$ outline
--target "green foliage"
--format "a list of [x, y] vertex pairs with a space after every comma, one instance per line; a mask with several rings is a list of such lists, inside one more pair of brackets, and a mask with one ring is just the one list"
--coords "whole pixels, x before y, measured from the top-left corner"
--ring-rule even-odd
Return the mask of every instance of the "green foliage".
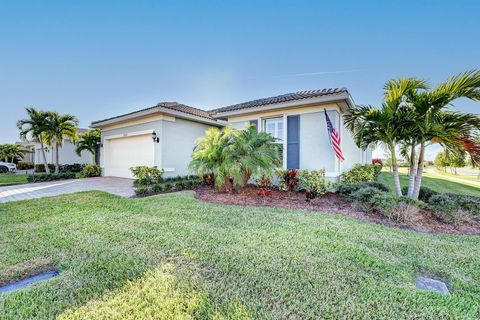
[[480, 218], [480, 197], [474, 196], [465, 195], [448, 193], [447, 195], [457, 203], [457, 206], [463, 210], [471, 213], [479, 218]]
[[435, 217], [439, 220], [445, 223], [453, 224], [461, 222], [463, 220], [464, 216], [463, 210], [460, 209], [456, 200], [447, 194], [439, 194], [431, 197], [429, 202], [429, 206], [432, 210]]
[[344, 173], [342, 173], [340, 179], [342, 183], [354, 183], [371, 182], [376, 180], [381, 170], [381, 166], [371, 164], [367, 164], [363, 165], [357, 164], [350, 170]]
[[280, 169], [276, 170], [276, 172], [277, 177], [278, 175], [279, 181], [279, 189], [283, 191], [287, 191], [292, 192], [296, 191], [299, 183], [299, 179], [297, 176], [298, 172], [299, 171], [295, 169], [287, 170]]
[[[214, 204], [196, 200], [192, 191], [139, 199], [126, 199], [102, 192], [93, 191], [32, 200], [0, 204], [1, 282], [8, 283], [43, 267], [58, 266], [62, 272], [56, 279], [0, 296], [0, 319], [150, 319], [320, 319], [325, 318], [352, 319], [480, 319], [480, 281], [479, 273], [480, 237], [423, 233], [364, 222], [337, 214], [308, 212], [300, 210]], [[416, 291], [412, 278], [420, 270], [430, 271], [454, 284], [451, 297]]]
[[157, 183], [161, 182], [162, 178], [162, 174], [164, 173], [164, 169], [159, 169], [155, 166], [152, 167], [144, 166], [131, 167], [130, 170], [136, 179], [135, 185], [144, 186], [150, 186]]
[[203, 182], [200, 178], [196, 176], [179, 176], [175, 177], [170, 177], [162, 179], [162, 182], [157, 183], [152, 185], [136, 185], [135, 192], [137, 196], [147, 196], [152, 195], [169, 192], [185, 190], [192, 190], [197, 188]]
[[325, 194], [330, 186], [329, 182], [325, 180], [325, 170], [298, 170], [296, 177], [298, 177], [298, 190], [306, 192], [306, 198], [307, 202], [311, 201], [318, 196]]
[[342, 183], [337, 186], [337, 191], [342, 194], [347, 195], [349, 195], [354, 192], [362, 188], [367, 187], [373, 187], [379, 190], [384, 192], [388, 192], [390, 191], [389, 187], [382, 183], [375, 181], [371, 181], [373, 182], [355, 183]]
[[213, 175], [215, 182], [215, 186], [219, 189], [224, 187], [227, 191], [243, 188], [251, 177], [255, 178], [265, 173], [270, 174], [280, 163], [280, 159], [277, 146], [274, 139], [270, 134], [263, 132], [257, 130], [256, 126], [250, 126], [244, 130], [235, 130], [228, 127], [222, 129], [212, 128], [208, 130], [205, 135], [197, 140], [189, 167], [194, 172], [202, 178], [207, 175]]
[[30, 162], [18, 162], [17, 165], [17, 170], [27, 170], [34, 169], [34, 163]]
[[85, 177], [97, 177], [101, 175], [101, 170], [100, 165], [92, 164], [88, 164], [83, 167], [82, 175]]
[[[42, 172], [46, 172], [44, 164], [36, 164], [35, 167], [35, 172], [42, 173]], [[48, 164], [48, 167], [50, 171], [53, 171], [55, 169], [55, 165], [53, 164]]]
[[75, 151], [79, 157], [84, 149], [92, 154], [92, 165], [95, 160], [95, 155], [99, 146], [101, 137], [101, 131], [98, 129], [92, 129], [94, 130], [89, 130], [79, 135], [76, 141], [76, 147]]
[[82, 172], [85, 166], [84, 164], [76, 163], [72, 164], [65, 164], [60, 166], [60, 172], [74, 172], [79, 173], [77, 172]]
[[76, 177], [75, 173], [71, 172], [63, 172], [65, 173], [38, 174], [34, 174], [30, 175], [29, 174], [27, 178], [28, 182], [39, 182], [52, 181], [59, 180], [72, 179], [76, 178]]
[[1, 144], [0, 147], [0, 161], [9, 162], [13, 163], [18, 158], [22, 158], [27, 152], [27, 151], [22, 145], [18, 144]]
[[[430, 198], [435, 195], [439, 194], [439, 192], [438, 192], [426, 187], [421, 187], [419, 191], [419, 195], [418, 200], [420, 200], [424, 202], [429, 202]], [[407, 194], [408, 188], [408, 186], [406, 186], [402, 188], [402, 192], [403, 194]]]

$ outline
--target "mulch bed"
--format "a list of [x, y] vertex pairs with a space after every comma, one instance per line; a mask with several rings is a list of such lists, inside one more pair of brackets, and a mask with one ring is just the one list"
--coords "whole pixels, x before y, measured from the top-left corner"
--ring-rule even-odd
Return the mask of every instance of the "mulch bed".
[[340, 194], [334, 193], [328, 193], [308, 203], [305, 200], [305, 195], [301, 193], [292, 193], [275, 190], [272, 191], [272, 196], [264, 199], [260, 198], [257, 194], [257, 188], [248, 185], [242, 192], [231, 194], [217, 191], [209, 187], [203, 186], [196, 189], [196, 198], [203, 201], [221, 204], [248, 206], [283, 208], [327, 212], [353, 217], [357, 219], [388, 226], [430, 233], [441, 233], [471, 235], [480, 235], [480, 221], [476, 220], [466, 223], [458, 225], [451, 225], [440, 222], [433, 217], [431, 211], [423, 209], [419, 211], [420, 218], [413, 224], [401, 223], [392, 221], [384, 217], [378, 213], [366, 213], [356, 204], [350, 201]]

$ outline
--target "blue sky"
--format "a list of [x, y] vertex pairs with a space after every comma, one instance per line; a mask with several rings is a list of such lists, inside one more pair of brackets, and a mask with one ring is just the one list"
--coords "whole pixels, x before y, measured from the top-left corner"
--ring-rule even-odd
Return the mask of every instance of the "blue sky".
[[[161, 101], [176, 101], [206, 109], [299, 90], [333, 87], [347, 87], [358, 104], [377, 104], [381, 101], [382, 87], [387, 79], [403, 76], [417, 76], [435, 83], [453, 74], [472, 68], [480, 68], [480, 24], [478, 20], [480, 2], [474, 1], [187, 1], [0, 1], [0, 144], [19, 140], [15, 122], [24, 116], [24, 107], [29, 106], [75, 114], [81, 121], [81, 126], [86, 127], [93, 121], [146, 107]], [[476, 113], [479, 105], [459, 100], [458, 108]]]

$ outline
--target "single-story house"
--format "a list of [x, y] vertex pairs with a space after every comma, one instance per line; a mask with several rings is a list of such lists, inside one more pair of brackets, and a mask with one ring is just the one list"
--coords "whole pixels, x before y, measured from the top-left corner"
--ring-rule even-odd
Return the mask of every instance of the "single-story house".
[[[103, 175], [132, 178], [130, 167], [142, 165], [159, 167], [164, 169], [167, 176], [184, 175], [189, 173], [188, 166], [196, 139], [202, 136], [208, 128], [230, 126], [237, 129], [241, 129], [250, 124], [255, 124], [258, 129], [271, 133], [282, 146], [283, 169], [325, 169], [327, 177], [334, 180], [343, 172], [358, 164], [370, 163], [372, 151], [359, 149], [355, 144], [350, 133], [344, 127], [342, 115], [348, 106], [354, 105], [352, 97], [345, 88], [304, 91], [260, 99], [206, 111], [174, 102], [164, 102], [151, 107], [115, 117], [93, 122], [91, 127], [102, 129], [100, 159]], [[340, 161], [335, 155], [328, 134], [325, 112], [341, 137], [341, 148], [345, 161]]]
[[[92, 161], [91, 154], [87, 151], [82, 151], [80, 157], [75, 153], [76, 146], [73, 142], [66, 138], [62, 147], [59, 148], [59, 164], [73, 164], [77, 163], [84, 164], [90, 164]], [[26, 153], [22, 161], [31, 162], [35, 164], [43, 164], [44, 162], [42, 156], [40, 143], [34, 142], [17, 142], [17, 144], [23, 145], [25, 149], [30, 152]], [[45, 154], [48, 163], [55, 163], [56, 156], [56, 152], [55, 147], [51, 148], [44, 145]], [[79, 128], [78, 131], [79, 134], [86, 132], [88, 129]]]

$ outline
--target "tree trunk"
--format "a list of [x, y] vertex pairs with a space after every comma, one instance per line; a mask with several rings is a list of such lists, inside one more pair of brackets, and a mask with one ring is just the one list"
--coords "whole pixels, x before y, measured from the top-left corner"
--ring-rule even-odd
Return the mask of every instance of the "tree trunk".
[[56, 140], [55, 145], [56, 148], [55, 163], [56, 161], [55, 166], [55, 173], [59, 174], [59, 144]]
[[43, 159], [45, 171], [48, 175], [50, 172], [48, 165], [48, 163], [46, 157], [43, 141], [39, 138], [38, 140], [40, 141], [42, 157]]
[[415, 149], [416, 145], [415, 141], [414, 141], [411, 148], [410, 161], [409, 176], [409, 180], [407, 196], [412, 197], [415, 184], [415, 178], [417, 169], [416, 156], [416, 151]]
[[395, 192], [398, 197], [402, 196], [402, 194], [400, 182], [398, 169], [398, 165], [395, 153], [395, 147], [393, 146], [391, 146], [392, 160], [392, 164], [393, 178], [394, 182]]
[[95, 161], [95, 154], [93, 151], [92, 154], [91, 162], [94, 166], [96, 164]]
[[425, 150], [425, 146], [424, 142], [422, 142], [420, 147], [420, 151], [418, 159], [417, 173], [415, 179], [415, 184], [412, 198], [414, 199], [418, 199], [420, 190], [423, 172], [423, 166]]

